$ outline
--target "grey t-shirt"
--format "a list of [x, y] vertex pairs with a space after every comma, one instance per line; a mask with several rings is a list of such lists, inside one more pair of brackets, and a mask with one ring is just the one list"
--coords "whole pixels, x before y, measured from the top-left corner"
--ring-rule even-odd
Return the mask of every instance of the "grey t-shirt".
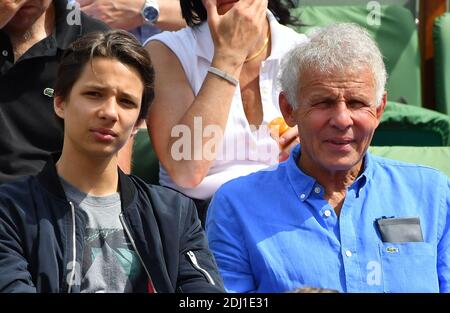
[[81, 292], [91, 293], [96, 292], [132, 292], [138, 288], [138, 285], [143, 283], [142, 275], [143, 269], [135, 252], [124, 232], [119, 216], [121, 209], [120, 193], [114, 193], [110, 195], [98, 197], [89, 195], [82, 192], [61, 178], [63, 188], [66, 194], [67, 199], [72, 202], [76, 210], [82, 209], [88, 217], [86, 225], [84, 241], [84, 248], [81, 269], [81, 284], [80, 288]]

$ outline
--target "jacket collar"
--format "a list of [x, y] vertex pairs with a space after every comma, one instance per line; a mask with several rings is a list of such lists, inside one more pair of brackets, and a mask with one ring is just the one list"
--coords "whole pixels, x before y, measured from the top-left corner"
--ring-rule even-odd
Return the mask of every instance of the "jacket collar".
[[[66, 195], [58, 175], [56, 167], [56, 163], [59, 159], [62, 153], [55, 153], [51, 154], [47, 162], [44, 167], [41, 171], [37, 176], [37, 178], [44, 187], [52, 194], [59, 198], [67, 201]], [[124, 210], [130, 206], [134, 201], [137, 193], [136, 188], [129, 177], [118, 167], [119, 181], [120, 191], [120, 195], [122, 206], [122, 210]]]
[[41, 171], [37, 176], [38, 181], [42, 184], [44, 188], [52, 194], [61, 199], [67, 200], [66, 196], [57, 172], [56, 167], [56, 163], [62, 154], [59, 153], [51, 154], [47, 162]]
[[120, 192], [120, 196], [122, 205], [122, 210], [124, 211], [131, 206], [132, 203], [134, 203], [137, 196], [137, 190], [130, 177], [123, 172], [120, 168], [118, 168]]

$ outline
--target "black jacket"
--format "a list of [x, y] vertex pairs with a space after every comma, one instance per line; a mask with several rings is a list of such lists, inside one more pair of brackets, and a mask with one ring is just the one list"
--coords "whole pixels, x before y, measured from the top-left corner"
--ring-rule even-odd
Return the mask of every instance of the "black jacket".
[[[86, 218], [81, 210], [75, 210], [67, 200], [57, 173], [54, 161], [50, 160], [38, 175], [24, 178], [18, 181], [0, 186], [0, 292], [79, 292], [79, 285], [68, 286], [71, 280], [74, 248], [77, 262], [81, 265]], [[157, 292], [223, 292], [223, 283], [214, 260], [210, 252], [192, 200], [172, 190], [158, 186], [148, 185], [137, 177], [124, 175], [119, 169], [119, 179], [122, 210], [120, 218], [125, 231], [140, 257], [144, 270], [148, 272], [149, 281]]]

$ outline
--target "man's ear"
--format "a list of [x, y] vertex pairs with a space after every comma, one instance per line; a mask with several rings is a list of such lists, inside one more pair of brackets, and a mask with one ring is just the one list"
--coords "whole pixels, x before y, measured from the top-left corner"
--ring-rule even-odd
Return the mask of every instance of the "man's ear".
[[56, 96], [55, 98], [54, 96], [54, 110], [56, 114], [56, 115], [62, 119], [64, 119], [64, 111], [65, 101], [60, 96]]
[[293, 109], [289, 102], [288, 101], [285, 92], [281, 91], [279, 95], [279, 104], [280, 110], [287, 125], [291, 127], [295, 127], [297, 125], [296, 124], [293, 117]]
[[377, 118], [378, 122], [378, 126], [381, 120], [382, 116], [383, 113], [386, 107], [387, 101], [387, 92], [384, 92], [383, 96], [379, 105], [376, 109]]
[[144, 124], [145, 120], [143, 119], [138, 119], [134, 126], [133, 127], [132, 134], [131, 132], [131, 137], [135, 136], [143, 124]]

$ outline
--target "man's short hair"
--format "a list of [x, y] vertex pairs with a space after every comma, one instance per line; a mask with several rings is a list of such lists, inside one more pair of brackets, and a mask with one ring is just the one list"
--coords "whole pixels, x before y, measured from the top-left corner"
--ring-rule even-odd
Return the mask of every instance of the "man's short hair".
[[138, 119], [146, 119], [149, 106], [154, 97], [154, 72], [149, 55], [137, 40], [132, 35], [125, 31], [119, 30], [111, 30], [106, 32], [96, 32], [90, 33], [73, 42], [64, 53], [58, 68], [57, 77], [55, 88], [55, 95], [66, 99], [69, 95], [74, 85], [79, 78], [86, 64], [90, 61], [97, 57], [114, 59], [122, 63], [130, 66], [137, 70], [140, 75], [144, 87], [140, 111]]
[[300, 44], [293, 48], [286, 56], [282, 63], [279, 79], [282, 89], [285, 94], [290, 105], [295, 109], [298, 105], [297, 100], [298, 92], [301, 82], [301, 75], [308, 69], [320, 73], [328, 73], [336, 71], [357, 70], [368, 67], [373, 74], [375, 85], [375, 100], [377, 105], [380, 104], [384, 93], [387, 75], [382, 55], [376, 43], [364, 28], [355, 24], [349, 23], [339, 23], [322, 28], [312, 34], [309, 41]]

